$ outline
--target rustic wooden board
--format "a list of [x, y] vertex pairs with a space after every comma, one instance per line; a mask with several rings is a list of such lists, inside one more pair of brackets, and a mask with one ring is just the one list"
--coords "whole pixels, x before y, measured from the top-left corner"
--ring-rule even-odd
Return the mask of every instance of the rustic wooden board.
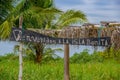
[[12, 28], [12, 30], [10, 39], [11, 41], [15, 41], [22, 42], [20, 41], [27, 42], [38, 42], [39, 44], [39, 42], [47, 44], [64, 44], [79, 45], [84, 45], [99, 46], [109, 46], [110, 44], [110, 37], [100, 37], [92, 38], [94, 37], [86, 38], [65, 38], [53, 37], [42, 34], [29, 30], [24, 30], [17, 28]]

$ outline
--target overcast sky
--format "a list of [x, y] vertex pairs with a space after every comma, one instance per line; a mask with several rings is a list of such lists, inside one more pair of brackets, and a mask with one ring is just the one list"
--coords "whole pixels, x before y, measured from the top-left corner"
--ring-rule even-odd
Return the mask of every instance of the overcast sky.
[[119, 21], [120, 23], [120, 0], [55, 0], [55, 5], [56, 7], [65, 11], [69, 9], [81, 10], [82, 11], [86, 14], [89, 21], [89, 22], [94, 23], [99, 23], [101, 21]]

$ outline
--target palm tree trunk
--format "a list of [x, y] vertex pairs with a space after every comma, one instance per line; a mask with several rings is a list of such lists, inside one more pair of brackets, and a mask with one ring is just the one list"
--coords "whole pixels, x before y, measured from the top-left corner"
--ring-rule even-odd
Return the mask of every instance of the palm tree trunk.
[[37, 43], [35, 44], [36, 54], [36, 60], [34, 60], [38, 63], [40, 63], [42, 60], [43, 53], [44, 47], [45, 46], [41, 43]]
[[[23, 68], [22, 63], [23, 65], [22, 56], [22, 47], [23, 49], [22, 45], [23, 46], [22, 42], [20, 42], [20, 46], [19, 51], [20, 49], [19, 58], [19, 78], [17, 79], [22, 80], [22, 74]], [[22, 28], [23, 18], [24, 17], [20, 16], [19, 21], [19, 28], [23, 29]]]

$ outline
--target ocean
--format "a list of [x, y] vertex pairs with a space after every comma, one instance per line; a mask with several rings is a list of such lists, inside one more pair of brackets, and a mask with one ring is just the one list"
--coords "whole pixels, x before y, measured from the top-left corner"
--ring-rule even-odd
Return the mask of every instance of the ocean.
[[[0, 41], [0, 55], [4, 55], [10, 53], [12, 53], [14, 48], [14, 46], [20, 44], [18, 42], [8, 41]], [[70, 51], [70, 55], [71, 57], [74, 53], [78, 53], [81, 52], [86, 49], [88, 49], [88, 50], [91, 55], [94, 51], [95, 50], [94, 47], [90, 46], [78, 45], [70, 45], [70, 49], [69, 47]], [[60, 48], [63, 50], [64, 50], [64, 45], [54, 44], [50, 45], [47, 45], [44, 47], [49, 48], [55, 49]], [[61, 57], [65, 56], [64, 55], [64, 51], [57, 51], [54, 53]], [[104, 49], [104, 47], [98, 47], [97, 51], [103, 51]]]

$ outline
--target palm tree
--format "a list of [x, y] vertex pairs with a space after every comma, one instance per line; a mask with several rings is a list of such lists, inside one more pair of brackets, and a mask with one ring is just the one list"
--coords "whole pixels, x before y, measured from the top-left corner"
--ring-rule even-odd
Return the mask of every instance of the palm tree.
[[[34, 28], [41, 29], [54, 29], [52, 28], [58, 29], [62, 28], [66, 26], [80, 22], [86, 21], [87, 20], [86, 17], [81, 11], [69, 10], [65, 12], [63, 12], [57, 9], [53, 6], [53, 0], [22, 0], [22, 1], [18, 3], [18, 4], [8, 17], [0, 26], [1, 31], [0, 34], [1, 39], [5, 39], [9, 37], [12, 26], [18, 26], [18, 19], [20, 15], [22, 15], [24, 19], [23, 26], [25, 29], [30, 28], [36, 29]], [[43, 50], [44, 49], [44, 45], [41, 43], [37, 44], [39, 43], [33, 43], [35, 51], [36, 51], [36, 60], [37, 62], [41, 62]]]
[[[53, 4], [53, 0], [23, 0], [20, 2], [18, 2], [18, 4], [6, 19], [0, 26], [1, 31], [0, 32], [0, 37], [1, 39], [5, 39], [9, 37], [11, 30], [12, 26], [18, 26], [18, 24], [19, 16], [22, 15], [24, 19], [23, 26], [26, 30], [28, 28], [32, 28], [45, 29], [48, 25], [52, 25], [51, 24], [50, 20], [56, 18], [53, 16], [57, 13], [60, 13], [61, 11], [55, 8], [54, 8]], [[34, 47], [36, 50], [36, 61], [39, 62], [41, 61], [42, 55], [41, 55], [43, 52], [43, 46], [44, 48], [43, 44], [36, 44], [35, 42]]]
[[[84, 15], [84, 13], [80, 11], [70, 10], [69, 10], [65, 12], [61, 12], [60, 14], [54, 14], [52, 19], [51, 17], [45, 19], [48, 19], [44, 21], [49, 21], [45, 23], [46, 27], [45, 25], [43, 29], [61, 29], [67, 26], [69, 26], [73, 24], [75, 24], [82, 23], [87, 21], [86, 15]], [[36, 48], [36, 53], [39, 53], [35, 55], [37, 55], [37, 59], [36, 57], [37, 61], [37, 62], [41, 62], [42, 56], [44, 45], [42, 43], [38, 44], [35, 43], [34, 48], [35, 50]], [[33, 29], [35, 29], [34, 27]]]
[[[0, 35], [1, 39], [5, 39], [8, 38], [11, 30], [12, 26], [18, 26], [19, 15], [20, 16], [21, 14], [24, 18], [23, 26], [27, 29], [28, 28], [40, 28], [38, 29], [44, 28], [46, 27], [48, 22], [46, 18], [48, 18], [49, 20], [49, 18], [53, 19], [54, 17], [50, 15], [53, 15], [58, 12], [60, 12], [60, 11], [53, 7], [53, 0], [20, 0], [22, 1], [18, 2], [18, 5], [13, 8], [15, 9], [11, 11], [9, 16], [5, 15], [8, 17], [2, 22], [1, 21], [0, 28]], [[3, 17], [5, 17], [2, 14], [0, 15]], [[2, 7], [1, 9], [3, 9]]]
[[[36, 0], [41, 2], [37, 2], [37, 5], [35, 1], [35, 3], [31, 3], [32, 7], [31, 7], [27, 10], [25, 11], [23, 15], [24, 19], [24, 23], [23, 23], [26, 29], [29, 28], [31, 28], [36, 29], [34, 28], [40, 29], [44, 29], [49, 25], [51, 25], [51, 19], [53, 19], [56, 17], [54, 16], [56, 13], [60, 13], [62, 11], [58, 10], [51, 5], [53, 4], [52, 0], [48, 0], [48, 2], [40, 0]], [[41, 62], [44, 48], [44, 45], [41, 43], [32, 43], [33, 46], [35, 50], [36, 56], [36, 62], [40, 63]], [[52, 2], [49, 2], [50, 1]]]

